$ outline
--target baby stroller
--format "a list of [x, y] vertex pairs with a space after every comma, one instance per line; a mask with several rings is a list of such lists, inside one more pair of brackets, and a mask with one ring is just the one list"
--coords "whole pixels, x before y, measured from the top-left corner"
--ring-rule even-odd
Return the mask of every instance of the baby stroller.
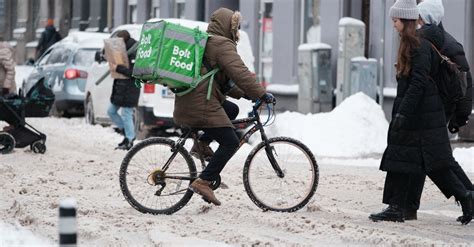
[[46, 149], [45, 140], [46, 142], [46, 135], [42, 133], [29, 124], [25, 122], [25, 117], [47, 117], [54, 101], [54, 93], [44, 84], [44, 80], [42, 79], [32, 87], [25, 97], [21, 96], [16, 96], [4, 98], [0, 97], [0, 121], [6, 121], [9, 125], [2, 132], [0, 129], [0, 154], [5, 154], [11, 152], [15, 148], [22, 148], [30, 145], [31, 150], [35, 153], [45, 153]]

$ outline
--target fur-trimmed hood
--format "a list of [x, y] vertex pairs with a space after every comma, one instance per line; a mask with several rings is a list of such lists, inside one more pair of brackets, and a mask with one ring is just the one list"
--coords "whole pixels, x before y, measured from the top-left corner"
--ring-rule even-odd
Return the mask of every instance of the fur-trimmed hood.
[[237, 42], [239, 39], [238, 30], [239, 32], [239, 26], [242, 18], [240, 12], [236, 11], [235, 12], [229, 9], [225, 8], [220, 8], [212, 13], [208, 27], [207, 32], [213, 35], [223, 36]]

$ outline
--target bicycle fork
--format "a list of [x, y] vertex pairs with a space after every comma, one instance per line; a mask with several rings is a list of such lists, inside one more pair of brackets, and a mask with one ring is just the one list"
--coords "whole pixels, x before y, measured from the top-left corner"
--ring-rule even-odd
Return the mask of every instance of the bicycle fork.
[[261, 137], [265, 144], [265, 150], [268, 160], [269, 158], [270, 163], [276, 174], [279, 178], [284, 178], [285, 175], [284, 174], [275, 157], [276, 152], [273, 146], [271, 146], [266, 136], [262, 126], [259, 124], [261, 126], [259, 126], [261, 133]]

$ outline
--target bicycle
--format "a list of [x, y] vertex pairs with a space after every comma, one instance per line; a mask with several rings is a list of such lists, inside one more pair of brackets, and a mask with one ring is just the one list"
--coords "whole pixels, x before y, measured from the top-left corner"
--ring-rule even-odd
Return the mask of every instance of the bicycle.
[[[262, 141], [250, 152], [245, 162], [243, 170], [243, 181], [246, 192], [250, 198], [257, 206], [265, 211], [292, 212], [299, 210], [307, 204], [316, 191], [319, 179], [319, 169], [315, 158], [309, 148], [299, 141], [288, 137], [281, 137], [267, 138], [263, 127], [270, 121], [275, 114], [267, 104], [268, 118], [265, 123], [261, 123], [259, 110], [263, 103], [258, 100], [253, 107], [252, 113], [250, 117], [231, 121], [234, 125], [243, 124], [254, 124], [241, 138], [239, 148], [256, 132], [260, 131]], [[129, 204], [137, 210], [143, 213], [156, 214], [172, 214], [184, 207], [192, 197], [193, 193], [188, 187], [199, 175], [194, 160], [184, 146], [187, 139], [191, 137], [195, 143], [198, 139], [199, 130], [193, 129], [186, 129], [176, 142], [168, 138], [156, 137], [151, 137], [137, 144], [131, 148], [124, 158], [120, 168], [120, 184], [123, 195]], [[212, 189], [218, 189], [221, 178], [211, 184]], [[203, 155], [199, 153], [202, 168], [206, 167]]]

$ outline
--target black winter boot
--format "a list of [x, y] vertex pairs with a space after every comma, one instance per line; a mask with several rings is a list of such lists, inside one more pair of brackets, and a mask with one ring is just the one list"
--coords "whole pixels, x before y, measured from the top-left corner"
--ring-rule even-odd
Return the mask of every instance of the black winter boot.
[[467, 225], [472, 220], [474, 211], [474, 191], [468, 191], [464, 197], [459, 199], [460, 204], [461, 204], [463, 215], [459, 217], [458, 218], [457, 220], [461, 222], [463, 225]]
[[368, 218], [376, 222], [379, 221], [387, 221], [400, 222], [404, 222], [404, 210], [400, 207], [396, 205], [390, 205], [380, 213], [372, 214]]
[[117, 146], [117, 147], [123, 145], [127, 142], [128, 142], [128, 141], [126, 137], [121, 141], [123, 142], [120, 142]]
[[123, 128], [113, 127], [115, 128], [113, 128], [115, 132], [121, 135], [124, 135], [125, 133]]
[[116, 147], [115, 149], [124, 150], [130, 150], [132, 148], [133, 144], [133, 142], [134, 140], [129, 141], [126, 137], [123, 142]]
[[406, 221], [413, 220], [417, 220], [417, 210], [415, 209], [405, 209], [404, 214], [404, 218]]

